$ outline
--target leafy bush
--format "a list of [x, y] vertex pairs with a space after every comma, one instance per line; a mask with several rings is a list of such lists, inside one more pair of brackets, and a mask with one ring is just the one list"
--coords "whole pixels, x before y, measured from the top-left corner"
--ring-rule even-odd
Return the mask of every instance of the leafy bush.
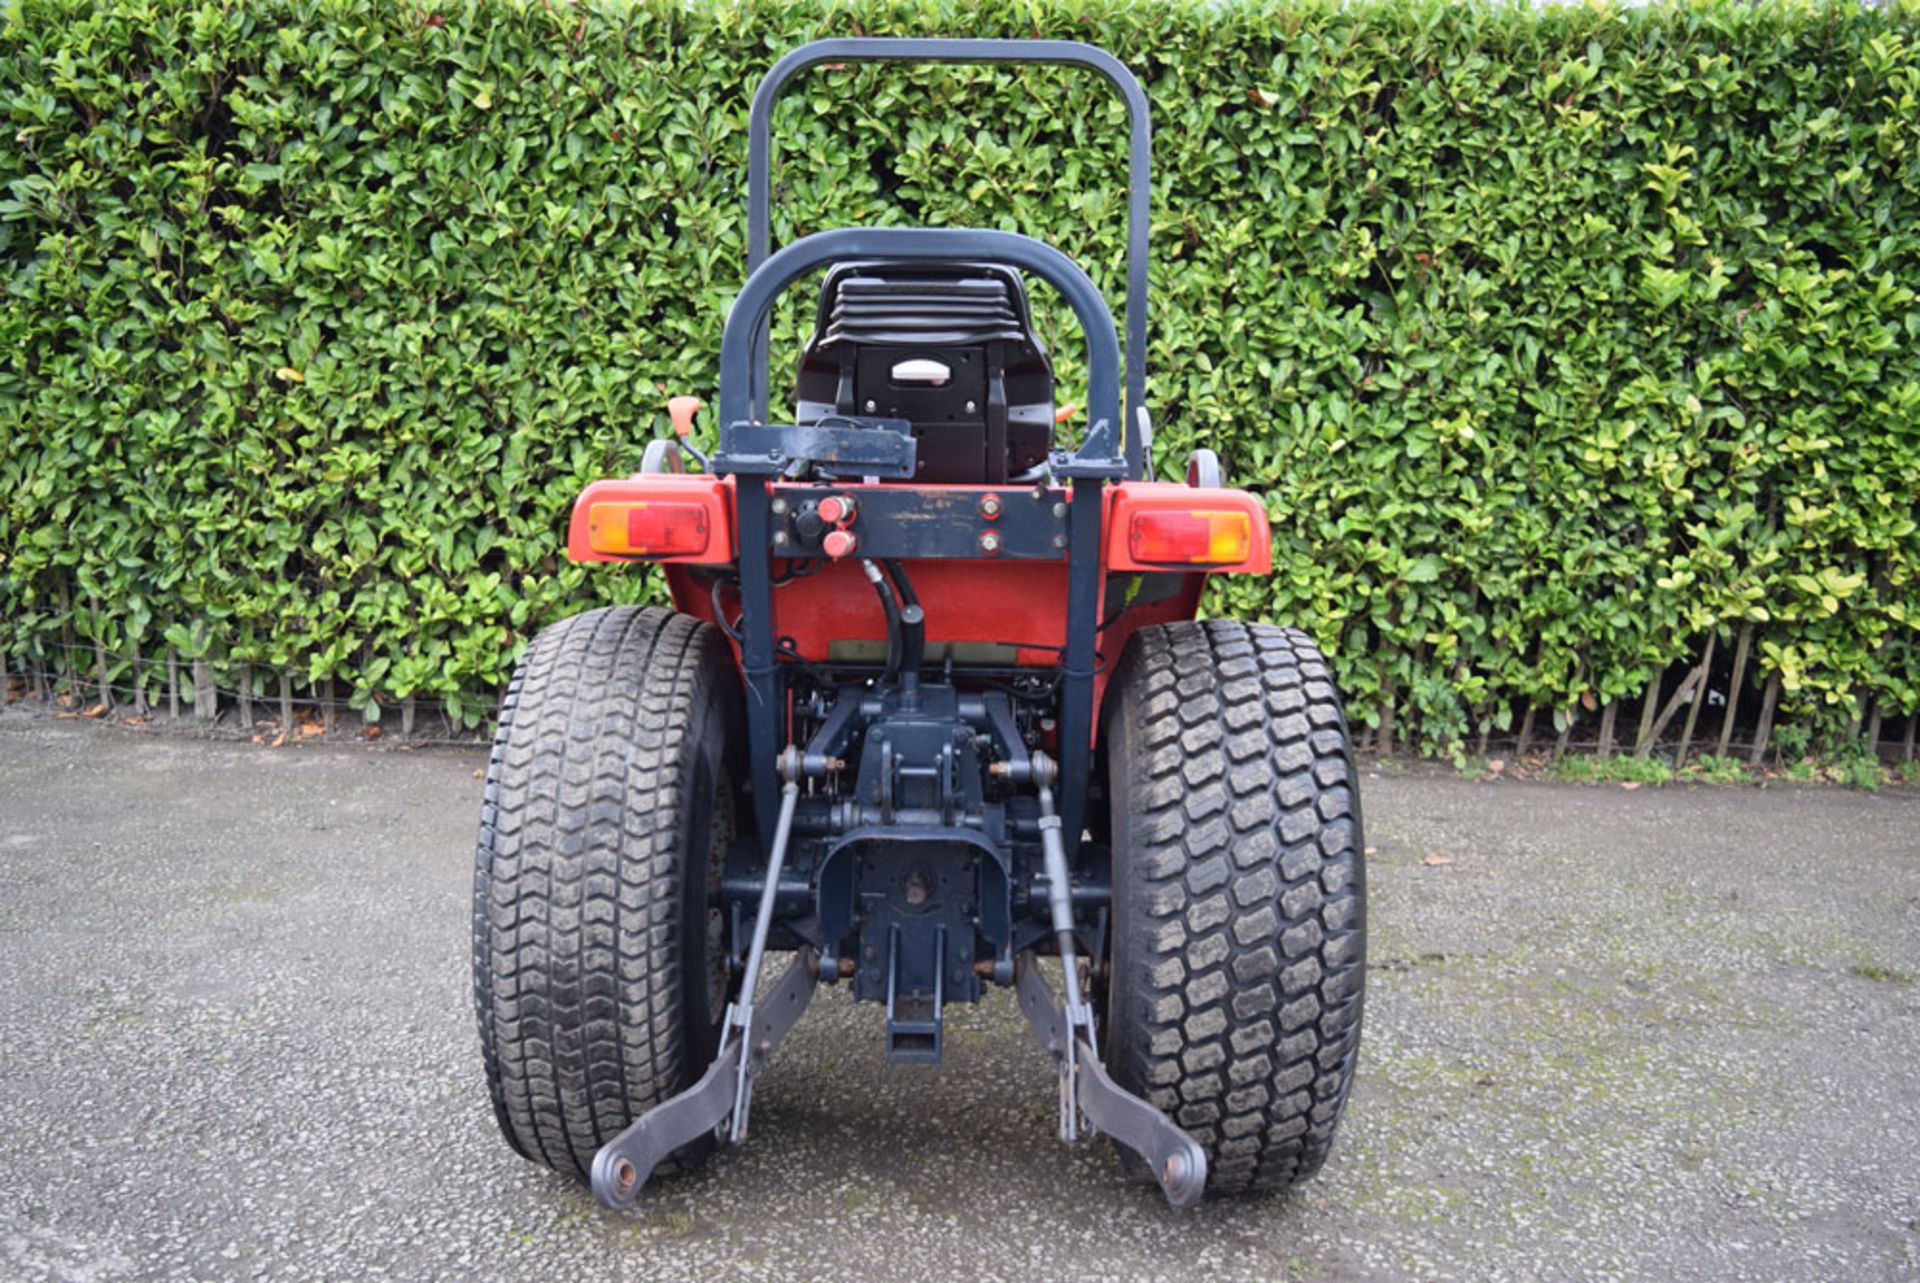
[[1846, 787], [1866, 791], [1877, 791], [1887, 777], [1877, 756], [1857, 751], [1834, 762], [1833, 773], [1836, 781]]
[[1630, 756], [1617, 756], [1606, 758], [1582, 756], [1568, 756], [1554, 762], [1550, 772], [1557, 779], [1585, 782], [1666, 783], [1673, 779], [1672, 767], [1662, 759]]
[[1728, 784], [1748, 782], [1749, 777], [1745, 766], [1736, 758], [1712, 754], [1702, 754], [1686, 767], [1685, 774], [1712, 783]]
[[[1165, 474], [1205, 442], [1266, 497], [1275, 524], [1276, 574], [1219, 584], [1210, 608], [1301, 623], [1335, 655], [1357, 721], [1396, 717], [1434, 744], [1639, 693], [1656, 673], [1751, 623], [1757, 676], [1779, 675], [1788, 711], [1838, 723], [1868, 697], [1896, 715], [1920, 706], [1920, 533], [1920, 36], [1913, 2], [1515, 8], [1404, 2], [864, 4], [795, 0], [696, 9], [670, 3], [12, 0], [0, 32], [0, 95], [11, 145], [0, 151], [0, 651], [47, 668], [59, 644], [98, 645], [124, 681], [133, 650], [351, 682], [357, 703], [423, 692], [480, 717], [530, 632], [569, 611], [658, 592], [652, 572], [570, 566], [559, 553], [567, 504], [584, 481], [634, 468], [671, 390], [712, 395], [721, 317], [742, 273], [746, 99], [777, 54], [823, 33], [1050, 35], [1106, 45], [1143, 76], [1157, 112], [1151, 390]], [[1118, 296], [1123, 112], [1102, 87], [1061, 70], [816, 71], [780, 111], [780, 236], [847, 223], [990, 223], [1061, 245]], [[1044, 317], [1070, 385], [1079, 369], [1061, 308]], [[792, 355], [806, 302], [790, 294], [775, 353]]]

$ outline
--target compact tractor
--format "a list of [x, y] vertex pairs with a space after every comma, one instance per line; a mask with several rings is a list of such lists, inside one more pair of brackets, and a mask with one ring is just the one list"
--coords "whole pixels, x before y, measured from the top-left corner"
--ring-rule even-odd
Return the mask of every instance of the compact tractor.
[[[609, 1208], [628, 1207], [648, 1179], [745, 1137], [755, 1083], [821, 983], [885, 1006], [888, 1060], [938, 1063], [946, 1009], [1007, 985], [1059, 1071], [1061, 1138], [1101, 1132], [1178, 1207], [1207, 1192], [1285, 1188], [1321, 1167], [1349, 1092], [1361, 1026], [1365, 928], [1360, 805], [1343, 715], [1327, 664], [1308, 636], [1287, 627], [1195, 616], [1208, 574], [1270, 572], [1270, 532], [1261, 499], [1225, 486], [1213, 452], [1195, 450], [1182, 483], [1151, 480], [1146, 371], [1149, 120], [1141, 85], [1111, 54], [1066, 42], [848, 38], [812, 42], [778, 61], [756, 92], [749, 122], [749, 274], [724, 323], [714, 449], [694, 445], [694, 398], [669, 402], [675, 435], [650, 444], [637, 475], [591, 483], [573, 506], [567, 549], [573, 560], [662, 565], [674, 608], [607, 607], [562, 620], [532, 640], [505, 695], [486, 779], [473, 904], [475, 997], [487, 1077], [500, 1128], [519, 1154], [581, 1178]], [[1002, 230], [830, 229], [770, 253], [770, 111], [785, 84], [807, 67], [868, 61], [1077, 64], [1111, 81], [1131, 111], [1125, 366], [1109, 307], [1082, 268], [1048, 244]], [[1024, 284], [1043, 279], [1073, 310], [1086, 345], [1086, 425], [1071, 445]], [[783, 289], [818, 273], [821, 295], [788, 412], [770, 413], [767, 319]]]

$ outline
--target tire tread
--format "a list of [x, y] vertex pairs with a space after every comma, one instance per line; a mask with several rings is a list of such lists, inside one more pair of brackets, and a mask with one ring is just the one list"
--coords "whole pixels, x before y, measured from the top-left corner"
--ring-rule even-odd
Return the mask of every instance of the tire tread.
[[1120, 667], [1108, 728], [1115, 847], [1115, 932], [1107, 1050], [1116, 1079], [1166, 1111], [1208, 1150], [1210, 1193], [1286, 1188], [1316, 1173], [1326, 1159], [1351, 1086], [1363, 1012], [1365, 951], [1364, 874], [1357, 784], [1337, 693], [1318, 647], [1299, 630], [1228, 620], [1151, 625], [1135, 634]]
[[473, 898], [474, 998], [490, 1095], [502, 1133], [519, 1154], [584, 1181], [596, 1150], [647, 1108], [679, 1090], [691, 1077], [680, 920], [689, 853], [683, 849], [689, 761], [704, 727], [723, 650], [711, 625], [659, 608], [613, 607], [572, 616], [538, 634], [508, 685], [485, 778]]

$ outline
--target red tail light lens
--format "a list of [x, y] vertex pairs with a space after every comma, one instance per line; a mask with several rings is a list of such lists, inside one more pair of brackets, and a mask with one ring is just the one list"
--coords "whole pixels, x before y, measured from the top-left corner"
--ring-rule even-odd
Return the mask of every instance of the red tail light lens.
[[1232, 564], [1247, 560], [1251, 544], [1251, 520], [1246, 512], [1198, 510], [1148, 510], [1133, 513], [1129, 525], [1129, 553], [1138, 562], [1168, 565]]
[[601, 502], [590, 505], [588, 516], [588, 540], [594, 552], [632, 556], [696, 556], [708, 550], [710, 534], [706, 510], [701, 504], [670, 502]]

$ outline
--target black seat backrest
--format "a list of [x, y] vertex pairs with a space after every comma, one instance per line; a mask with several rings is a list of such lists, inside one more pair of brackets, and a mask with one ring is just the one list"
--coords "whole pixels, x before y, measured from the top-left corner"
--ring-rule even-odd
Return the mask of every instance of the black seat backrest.
[[1043, 463], [1052, 444], [1054, 406], [1051, 363], [1033, 331], [1027, 296], [1019, 272], [1003, 265], [854, 262], [835, 265], [824, 280], [814, 331], [799, 364], [796, 422], [809, 425], [834, 414], [907, 419], [918, 442], [916, 482], [997, 484], [1020, 479]]

